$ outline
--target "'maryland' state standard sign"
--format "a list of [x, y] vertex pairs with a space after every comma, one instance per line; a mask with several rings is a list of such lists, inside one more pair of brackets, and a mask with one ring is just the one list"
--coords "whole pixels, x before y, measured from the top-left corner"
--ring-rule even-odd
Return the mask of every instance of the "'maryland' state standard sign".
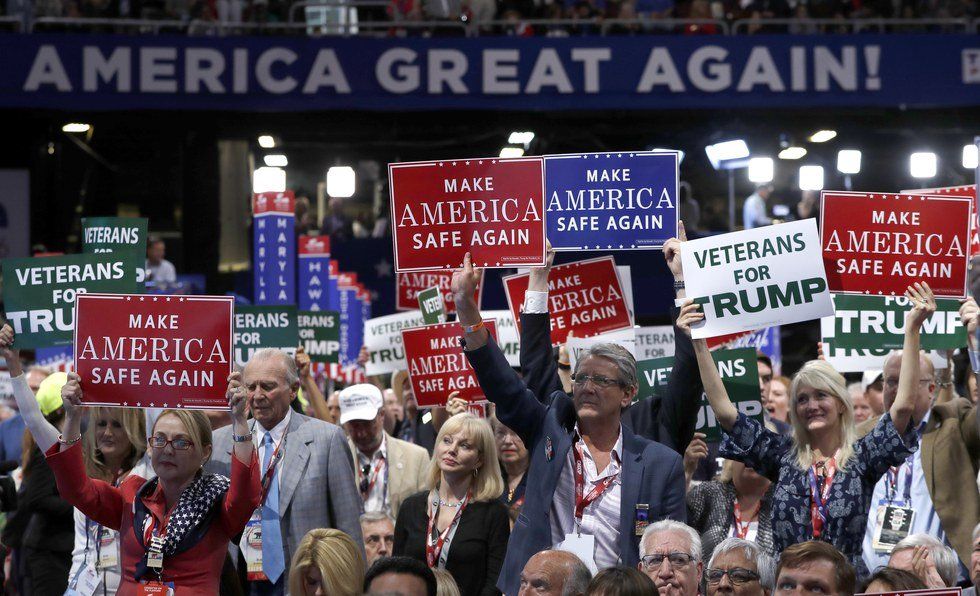
[[886, 295], [903, 295], [907, 287], [916, 282], [926, 282], [937, 297], [962, 298], [966, 296], [966, 283], [969, 254], [972, 202], [968, 197], [877, 193], [856, 193], [824, 191], [821, 197], [821, 226], [823, 259], [830, 291], [838, 293]]
[[833, 305], [827, 284], [815, 219], [798, 221], [709, 237], [686, 242], [682, 254], [688, 296], [701, 306], [706, 318], [691, 329], [695, 339], [754, 330], [765, 327], [815, 319], [833, 314]]
[[233, 297], [116, 295], [112, 294], [81, 294], [76, 298], [74, 345], [76, 371], [82, 379], [85, 405], [203, 409], [228, 409], [225, 393], [227, 378], [233, 369], [232, 354]]
[[388, 164], [396, 272], [456, 268], [461, 266], [465, 253], [470, 251], [474, 267], [542, 266], [545, 261], [544, 165], [540, 158], [501, 159], [479, 159]]
[[615, 153], [591, 153], [545, 156], [545, 174], [548, 238], [555, 250], [611, 249], [616, 250], [661, 248], [668, 238], [676, 236], [678, 212], [677, 208], [679, 159], [677, 152], [619, 152]]

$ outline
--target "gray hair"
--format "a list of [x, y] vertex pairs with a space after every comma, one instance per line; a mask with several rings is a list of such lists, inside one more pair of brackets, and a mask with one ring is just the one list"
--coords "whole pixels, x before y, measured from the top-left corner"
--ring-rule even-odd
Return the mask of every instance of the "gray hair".
[[573, 560], [569, 560], [569, 564], [566, 568], [567, 573], [561, 594], [561, 596], [586, 596], [589, 584], [592, 578], [592, 574], [588, 567], [576, 555]]
[[577, 373], [583, 361], [589, 357], [596, 357], [608, 359], [615, 364], [619, 372], [620, 380], [628, 386], [633, 387], [638, 386], [636, 361], [634, 356], [624, 347], [614, 343], [604, 342], [592, 345], [585, 353], [578, 357], [573, 374]]
[[947, 587], [955, 586], [958, 580], [959, 568], [959, 560], [954, 551], [932, 536], [921, 533], [917, 533], [908, 536], [896, 544], [892, 551], [892, 555], [901, 550], [911, 549], [918, 546], [923, 546], [929, 548], [938, 573]]
[[978, 538], [980, 538], [980, 523], [978, 523], [975, 527], [972, 534], [972, 539], [975, 543]]
[[716, 546], [707, 567], [712, 568], [717, 557], [728, 552], [740, 550], [747, 559], [755, 563], [757, 572], [760, 576], [759, 582], [762, 588], [768, 590], [773, 590], [775, 585], [776, 560], [762, 549], [757, 543], [736, 537], [731, 537], [724, 540]]
[[360, 524], [376, 523], [377, 522], [386, 521], [390, 522], [394, 526], [396, 521], [388, 514], [383, 511], [374, 511], [372, 512], [368, 512], [361, 514], [359, 518]]
[[299, 382], [299, 372], [294, 358], [284, 351], [276, 348], [263, 348], [253, 353], [246, 364], [246, 367], [253, 362], [264, 359], [275, 358], [279, 359], [282, 363], [286, 382], [291, 387], [296, 386]]
[[646, 527], [641, 538], [639, 549], [639, 555], [641, 559], [647, 554], [646, 549], [647, 540], [655, 534], [670, 532], [682, 534], [688, 537], [690, 544], [689, 553], [695, 561], [701, 561], [702, 557], [702, 546], [700, 537], [696, 530], [685, 524], [680, 522], [668, 519], [664, 519]]

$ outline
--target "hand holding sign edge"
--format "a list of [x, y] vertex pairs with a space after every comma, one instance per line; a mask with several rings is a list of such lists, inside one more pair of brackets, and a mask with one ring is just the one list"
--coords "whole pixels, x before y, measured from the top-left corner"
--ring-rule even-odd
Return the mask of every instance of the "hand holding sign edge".
[[451, 283], [451, 290], [457, 309], [457, 317], [460, 324], [465, 327], [479, 327], [465, 334], [466, 343], [465, 350], [475, 350], [485, 345], [489, 336], [487, 331], [481, 324], [482, 322], [478, 307], [474, 301], [475, 290], [480, 280], [479, 274], [474, 270], [470, 252], [466, 252], [462, 266], [453, 272]]

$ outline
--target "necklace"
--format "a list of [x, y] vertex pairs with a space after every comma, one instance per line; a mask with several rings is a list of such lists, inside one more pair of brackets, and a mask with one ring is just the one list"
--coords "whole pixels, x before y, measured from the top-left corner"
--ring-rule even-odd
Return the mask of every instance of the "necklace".
[[463, 501], [459, 501], [455, 503], [449, 503], [445, 501], [440, 498], [439, 501], [439, 506], [443, 506], [452, 508], [456, 508], [460, 507]]

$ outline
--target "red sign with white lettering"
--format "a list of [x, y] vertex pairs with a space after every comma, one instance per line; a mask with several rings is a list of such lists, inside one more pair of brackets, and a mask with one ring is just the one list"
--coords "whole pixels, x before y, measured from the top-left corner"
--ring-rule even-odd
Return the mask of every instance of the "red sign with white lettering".
[[980, 254], [980, 213], [977, 208], [976, 199], [977, 189], [976, 185], [960, 185], [962, 186], [943, 187], [923, 189], [902, 190], [903, 193], [956, 196], [969, 197], [973, 202], [973, 214], [971, 218], [970, 249], [969, 253], [971, 257]]
[[[417, 298], [417, 293], [431, 287], [439, 287], [445, 304], [447, 314], [457, 312], [450, 288], [453, 270], [438, 271], [409, 272], [397, 274], [396, 303], [396, 308], [401, 311], [408, 310], [416, 310], [420, 307]], [[479, 283], [475, 294], [475, 302], [479, 308], [482, 298], [482, 283]]]
[[821, 199], [821, 247], [830, 291], [849, 294], [902, 295], [908, 286], [916, 282], [927, 282], [937, 297], [959, 298], [965, 297], [972, 201], [966, 197], [881, 193], [858, 193], [823, 191]]
[[77, 295], [75, 306], [74, 348], [76, 372], [81, 376], [84, 404], [89, 405], [227, 410], [227, 378], [233, 369], [233, 298], [204, 296], [161, 296], [93, 293]]
[[445, 269], [461, 267], [466, 251], [471, 252], [474, 266], [495, 268], [544, 265], [545, 259], [545, 218], [543, 162], [541, 158], [499, 159], [479, 159], [388, 164], [392, 214], [395, 267], [397, 272]]
[[[414, 394], [419, 406], [426, 407], [445, 407], [451, 392], [460, 391], [459, 397], [468, 401], [480, 401], [486, 398], [466, 357], [460, 344], [464, 332], [458, 322], [422, 326], [401, 331], [408, 371]], [[492, 341], [497, 341], [495, 320], [487, 320], [483, 322], [488, 330]]]
[[253, 215], [271, 212], [294, 214], [295, 210], [295, 200], [293, 191], [289, 190], [282, 192], [271, 192], [257, 193], [253, 194]]
[[330, 236], [300, 236], [298, 240], [298, 254], [301, 256], [324, 256], [329, 257], [330, 253]]
[[[574, 330], [575, 337], [584, 338], [633, 327], [633, 322], [626, 304], [613, 257], [601, 257], [551, 267], [549, 278], [548, 307], [551, 324], [551, 339], [553, 347], [565, 343], [569, 331]], [[529, 281], [529, 273], [502, 277], [510, 308], [519, 327], [520, 325], [520, 310]]]

